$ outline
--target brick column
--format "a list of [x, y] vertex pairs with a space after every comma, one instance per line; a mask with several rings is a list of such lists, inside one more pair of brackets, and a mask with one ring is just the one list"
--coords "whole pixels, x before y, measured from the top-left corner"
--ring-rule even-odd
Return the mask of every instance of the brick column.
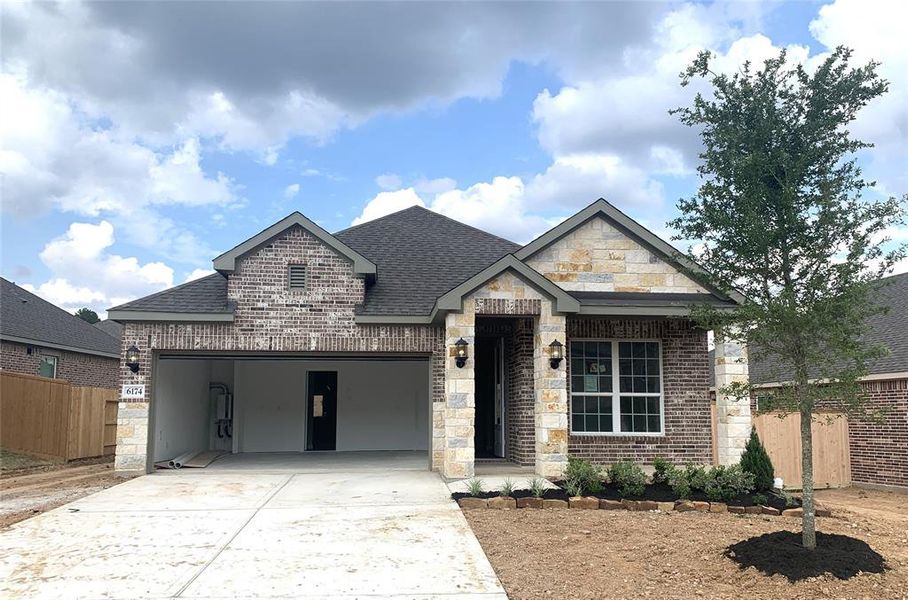
[[549, 344], [555, 340], [566, 343], [566, 320], [563, 315], [552, 315], [552, 304], [547, 300], [543, 300], [540, 315], [537, 320], [534, 341], [535, 442], [535, 472], [542, 477], [556, 478], [562, 476], [567, 460], [568, 422], [566, 365], [564, 360], [555, 370], [551, 368], [549, 356]]
[[735, 382], [748, 383], [748, 367], [747, 350], [744, 345], [737, 342], [726, 340], [716, 336], [715, 343], [715, 373], [717, 424], [717, 447], [719, 464], [730, 465], [739, 461], [751, 431], [752, 423], [749, 397], [738, 400], [735, 396], [723, 393], [721, 389]]
[[[464, 302], [464, 310], [460, 313], [449, 313], [446, 317], [445, 343], [447, 348], [445, 366], [444, 453], [443, 476], [447, 479], [473, 478], [475, 454], [474, 440], [475, 400], [475, 306], [471, 298]], [[468, 342], [469, 359], [461, 369], [456, 366], [454, 344], [460, 337]]]

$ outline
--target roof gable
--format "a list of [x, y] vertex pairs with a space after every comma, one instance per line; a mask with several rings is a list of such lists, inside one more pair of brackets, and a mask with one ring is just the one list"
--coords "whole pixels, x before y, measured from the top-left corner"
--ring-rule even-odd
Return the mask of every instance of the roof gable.
[[[601, 198], [514, 253], [515, 257], [522, 261], [532, 257], [573, 232], [595, 218], [602, 218], [624, 234], [668, 263], [674, 266], [684, 275], [688, 272], [705, 273], [703, 268], [682, 254], [668, 243], [626, 215], [611, 204]], [[745, 298], [735, 291], [725, 294], [715, 288], [709, 288], [712, 293], [721, 298], [729, 297], [737, 303], [742, 303]]]
[[215, 269], [222, 272], [232, 272], [235, 268], [236, 260], [251, 251], [267, 243], [287, 230], [294, 226], [300, 226], [342, 256], [353, 262], [354, 273], [359, 275], [374, 276], [377, 271], [376, 265], [340, 240], [297, 211], [288, 216], [214, 259], [213, 264]]

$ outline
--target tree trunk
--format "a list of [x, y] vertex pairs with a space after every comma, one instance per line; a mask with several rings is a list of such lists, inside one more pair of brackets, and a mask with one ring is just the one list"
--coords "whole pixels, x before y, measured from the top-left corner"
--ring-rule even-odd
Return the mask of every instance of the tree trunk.
[[802, 543], [805, 548], [813, 550], [816, 546], [815, 512], [814, 503], [813, 476], [812, 445], [812, 411], [808, 403], [804, 403], [800, 409], [802, 453], [802, 487], [803, 491], [802, 500]]

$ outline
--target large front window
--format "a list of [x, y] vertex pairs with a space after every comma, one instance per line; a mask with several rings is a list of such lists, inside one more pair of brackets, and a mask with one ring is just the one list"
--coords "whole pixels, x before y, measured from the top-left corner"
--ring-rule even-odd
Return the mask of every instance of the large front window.
[[573, 433], [634, 434], [662, 434], [662, 392], [660, 346], [659, 341], [576, 340], [570, 342], [571, 396], [571, 429]]

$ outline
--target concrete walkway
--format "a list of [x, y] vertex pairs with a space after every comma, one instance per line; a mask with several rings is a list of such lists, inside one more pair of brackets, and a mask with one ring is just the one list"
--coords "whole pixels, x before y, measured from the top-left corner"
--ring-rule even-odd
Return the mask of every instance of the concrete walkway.
[[302, 462], [282, 459], [255, 471], [248, 462], [268, 463], [262, 457], [240, 462], [235, 470], [222, 462], [217, 469], [170, 471], [137, 478], [18, 524], [0, 534], [0, 598], [299, 598], [408, 597], [507, 598], [480, 546], [439, 476], [393, 456], [378, 459], [381, 468], [361, 469], [377, 459], [360, 455], [346, 461], [331, 457], [335, 471], [324, 472], [324, 461], [310, 469]]

